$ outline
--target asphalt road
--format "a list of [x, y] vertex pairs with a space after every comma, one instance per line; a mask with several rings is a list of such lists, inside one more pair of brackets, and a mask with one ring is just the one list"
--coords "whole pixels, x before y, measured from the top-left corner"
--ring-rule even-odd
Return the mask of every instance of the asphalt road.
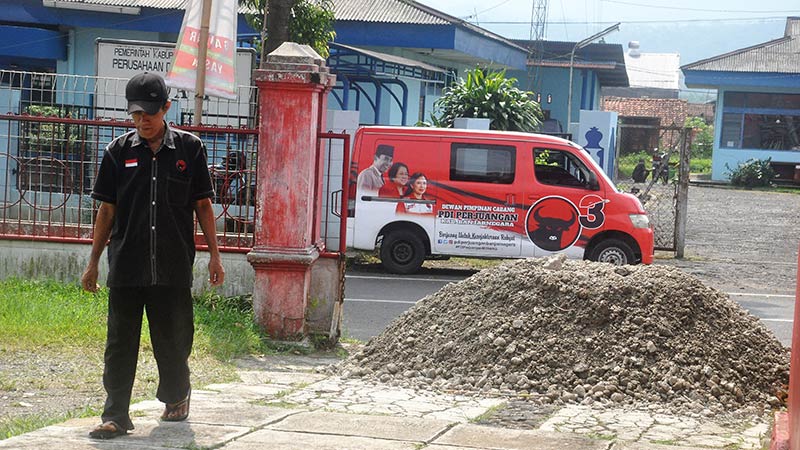
[[[668, 254], [657, 255], [655, 263], [675, 266], [699, 278], [708, 285], [724, 292], [763, 322], [783, 344], [788, 346], [791, 341], [800, 232], [800, 194], [690, 186], [689, 195], [685, 258], [679, 261]], [[344, 335], [364, 341], [379, 334], [396, 317], [426, 295], [435, 292], [447, 283], [469, 277], [474, 271], [423, 268], [421, 275], [395, 276], [381, 272], [376, 264], [362, 270], [348, 270], [345, 297]]]
[[788, 347], [791, 342], [795, 297], [793, 294], [780, 294], [776, 295], [768, 294], [743, 293], [735, 292], [729, 294], [731, 298], [752, 314], [761, 319], [763, 324], [774, 333], [777, 339], [783, 344]]
[[422, 298], [437, 291], [452, 281], [460, 281], [475, 272], [467, 271], [454, 275], [408, 275], [404, 276], [367, 272], [351, 271], [346, 274], [345, 300], [343, 336], [365, 341], [381, 333], [389, 323]]

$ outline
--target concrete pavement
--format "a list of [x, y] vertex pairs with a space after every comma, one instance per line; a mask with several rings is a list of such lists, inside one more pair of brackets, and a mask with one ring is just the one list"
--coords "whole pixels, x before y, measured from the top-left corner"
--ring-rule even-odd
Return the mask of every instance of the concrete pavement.
[[0, 449], [51, 449], [55, 450], [114, 449], [148, 450], [209, 448], [230, 450], [275, 449], [455, 450], [462, 449], [591, 450], [682, 450], [718, 448], [761, 449], [763, 442], [768, 442], [769, 425], [764, 417], [749, 417], [723, 423], [716, 419], [702, 416], [674, 416], [654, 409], [636, 410], [630, 408], [571, 405], [559, 407], [535, 428], [523, 429], [479, 425], [474, 422], [504, 406], [507, 398], [477, 397], [416, 391], [355, 378], [344, 379], [317, 370], [338, 360], [330, 357], [302, 356], [269, 356], [246, 361], [239, 372], [240, 381], [193, 390], [190, 418], [184, 423], [170, 423], [157, 420], [164, 406], [155, 400], [138, 403], [132, 407], [135, 429], [126, 436], [107, 441], [89, 440], [87, 431], [100, 421], [96, 418], [75, 419], [0, 442]]

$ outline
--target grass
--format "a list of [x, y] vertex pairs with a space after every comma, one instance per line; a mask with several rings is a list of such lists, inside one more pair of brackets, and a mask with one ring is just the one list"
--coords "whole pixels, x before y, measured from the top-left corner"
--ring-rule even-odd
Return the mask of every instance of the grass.
[[[78, 285], [63, 284], [53, 281], [41, 281], [11, 279], [0, 282], [0, 340], [6, 348], [28, 350], [44, 347], [75, 348], [103, 348], [106, 336], [107, 294], [105, 288], [96, 294], [84, 292]], [[207, 294], [196, 298], [194, 310], [196, 327], [194, 350], [195, 356], [210, 356], [221, 361], [229, 361], [238, 356], [253, 353], [272, 353], [254, 321], [249, 299], [240, 297], [226, 298], [213, 294]], [[152, 348], [149, 338], [149, 330], [144, 317], [142, 347], [146, 349]]]
[[54, 424], [63, 422], [72, 419], [99, 416], [102, 411], [98, 407], [87, 406], [81, 409], [71, 411], [66, 413], [47, 416], [30, 416], [16, 417], [0, 422], [0, 440], [5, 439]]
[[[619, 179], [629, 179], [639, 159], [643, 159], [648, 170], [652, 169], [652, 155], [644, 151], [633, 153], [621, 156], [618, 161], [618, 165]], [[692, 158], [690, 161], [690, 167], [689, 169], [691, 173], [711, 173], [711, 158]], [[679, 160], [679, 155], [672, 155], [670, 160], [672, 164], [677, 164]], [[675, 171], [674, 167], [670, 167], [670, 176]]]
[[102, 347], [105, 337], [105, 319], [107, 308], [104, 296], [85, 293], [76, 285], [65, 285], [55, 282], [42, 282], [14, 279], [0, 282], [0, 340], [5, 348], [32, 349], [43, 347]]
[[506, 402], [500, 404], [492, 406], [493, 407], [488, 408], [485, 412], [480, 415], [475, 417], [468, 422], [473, 423], [478, 423], [489, 419], [507, 406]]
[[[106, 336], [107, 289], [95, 294], [85, 292], [77, 284], [17, 279], [0, 280], [0, 354], [34, 354], [40, 357], [39, 365], [18, 373], [0, 373], [0, 392], [16, 393], [31, 389], [52, 395], [64, 395], [65, 390], [81, 392], [69, 386], [100, 390], [104, 344]], [[224, 297], [211, 293], [195, 298], [194, 310], [196, 331], [190, 362], [194, 386], [238, 380], [233, 359], [250, 354], [273, 354], [311, 351], [273, 343], [264, 337], [254, 319], [251, 302], [248, 297]], [[0, 440], [72, 418], [97, 415], [102, 404], [91, 405], [65, 412], [2, 418], [0, 422]], [[154, 397], [158, 379], [146, 318], [143, 325], [139, 366], [133, 394], [133, 402]], [[78, 366], [53, 379], [41, 380], [35, 371], [50, 363], [71, 362]]]

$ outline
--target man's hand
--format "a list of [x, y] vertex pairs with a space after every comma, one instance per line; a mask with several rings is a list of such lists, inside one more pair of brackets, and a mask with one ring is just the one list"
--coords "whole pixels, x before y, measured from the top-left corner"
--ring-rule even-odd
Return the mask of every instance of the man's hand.
[[219, 257], [212, 257], [209, 262], [208, 266], [209, 274], [209, 283], [213, 286], [218, 286], [224, 283], [225, 275], [225, 271], [222, 265]]
[[100, 287], [97, 282], [98, 276], [98, 268], [92, 265], [88, 265], [81, 277], [81, 285], [83, 289], [89, 292], [96, 293]]
[[225, 275], [225, 271], [222, 265], [217, 242], [215, 218], [210, 198], [204, 198], [195, 202], [194, 207], [196, 216], [208, 247], [210, 258], [208, 266], [209, 272], [209, 283], [213, 286], [220, 286], [224, 281]]
[[113, 203], [101, 202], [100, 206], [97, 213], [95, 226], [93, 234], [93, 240], [91, 253], [86, 268], [81, 277], [81, 285], [84, 290], [94, 293], [97, 292], [100, 287], [97, 282], [98, 278], [98, 268], [100, 257], [107, 244], [114, 223], [116, 207]]

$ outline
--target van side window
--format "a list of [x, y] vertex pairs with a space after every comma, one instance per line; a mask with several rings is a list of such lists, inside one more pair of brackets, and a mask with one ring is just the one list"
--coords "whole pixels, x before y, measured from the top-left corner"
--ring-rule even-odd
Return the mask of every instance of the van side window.
[[515, 178], [516, 156], [516, 147], [508, 146], [481, 144], [453, 143], [451, 147], [450, 168], [450, 181], [465, 181], [504, 184], [512, 184]]
[[590, 171], [583, 162], [569, 152], [551, 149], [538, 148], [534, 150], [534, 171], [536, 179], [543, 184], [572, 187], [585, 188], [589, 188]]

